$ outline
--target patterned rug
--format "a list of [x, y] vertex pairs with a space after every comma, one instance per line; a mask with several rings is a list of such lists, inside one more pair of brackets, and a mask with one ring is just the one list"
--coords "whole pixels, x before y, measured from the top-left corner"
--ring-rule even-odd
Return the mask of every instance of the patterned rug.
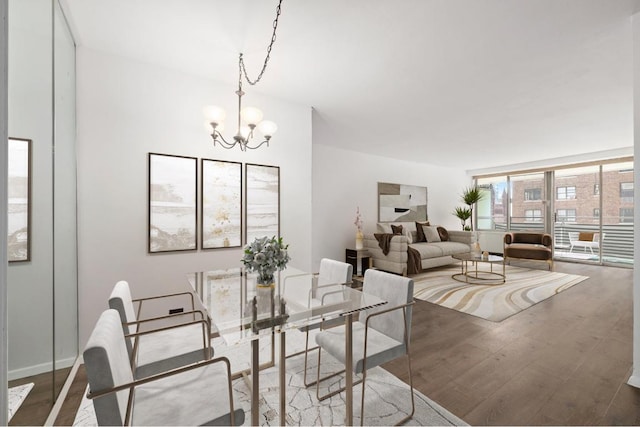
[[[452, 275], [461, 271], [459, 264], [448, 267], [430, 271], [413, 276], [414, 282], [414, 297], [421, 300], [426, 301], [491, 321], [499, 322], [511, 316], [561, 292], [587, 279], [589, 277], [542, 270], [506, 266], [506, 279], [504, 284], [495, 285], [473, 284], [462, 283], [452, 279]], [[479, 270], [489, 267], [485, 264], [480, 264]], [[501, 267], [494, 266], [494, 272]]]
[[[308, 389], [303, 385], [304, 359], [301, 355], [287, 359], [286, 366], [287, 425], [344, 425], [346, 404], [343, 393], [321, 402], [317, 400], [315, 386]], [[365, 398], [365, 425], [392, 425], [406, 415], [410, 409], [410, 391], [409, 386], [384, 369], [377, 367], [368, 371]], [[440, 426], [466, 426], [466, 423], [421, 393], [416, 390], [415, 395], [416, 410], [413, 419], [409, 420], [405, 425]], [[261, 371], [260, 376], [261, 399], [260, 404], [261, 426], [279, 425], [279, 397], [278, 366]], [[216, 356], [226, 356], [230, 359], [233, 372], [249, 366], [250, 345], [228, 347], [218, 338], [213, 342]], [[238, 405], [245, 410], [245, 425], [250, 424], [251, 417], [250, 390], [243, 379], [238, 379], [233, 382], [234, 396]], [[97, 426], [92, 402], [84, 397], [72, 426]], [[287, 332], [287, 351], [291, 353], [304, 349], [304, 335], [296, 330]], [[323, 353], [321, 375], [338, 371], [345, 366], [330, 357], [327, 353]], [[354, 425], [360, 425], [361, 384], [354, 388]], [[322, 394], [339, 387], [344, 383], [342, 375], [325, 382], [321, 390]], [[309, 360], [308, 380], [315, 378], [317, 363], [317, 351], [311, 351]], [[270, 358], [270, 339], [261, 339], [260, 361], [264, 362]], [[280, 349], [276, 337], [276, 350]]]
[[17, 411], [21, 405], [24, 401], [28, 394], [34, 386], [34, 383], [29, 383], [18, 386], [9, 388], [8, 391], [8, 421], [10, 421], [13, 416]]

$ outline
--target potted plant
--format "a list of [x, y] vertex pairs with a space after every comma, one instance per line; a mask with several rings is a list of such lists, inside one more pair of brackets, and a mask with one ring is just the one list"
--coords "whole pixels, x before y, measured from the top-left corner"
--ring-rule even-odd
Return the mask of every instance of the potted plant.
[[256, 238], [251, 244], [247, 244], [244, 248], [244, 254], [242, 261], [245, 267], [248, 272], [258, 272], [257, 280], [258, 286], [271, 287], [274, 283], [274, 273], [285, 268], [290, 259], [287, 251], [288, 245], [284, 244], [282, 237], [276, 238], [275, 236], [270, 238], [266, 237]]
[[466, 224], [467, 219], [469, 219], [471, 215], [471, 211], [467, 208], [463, 207], [456, 207], [453, 214], [460, 219], [463, 231], [468, 229], [469, 228]]
[[469, 187], [464, 190], [461, 198], [464, 203], [469, 206], [470, 216], [469, 214], [470, 222], [470, 231], [474, 231], [473, 220], [473, 211], [474, 205], [478, 202], [483, 199], [484, 195], [481, 191], [479, 187], [473, 186], [474, 187]]

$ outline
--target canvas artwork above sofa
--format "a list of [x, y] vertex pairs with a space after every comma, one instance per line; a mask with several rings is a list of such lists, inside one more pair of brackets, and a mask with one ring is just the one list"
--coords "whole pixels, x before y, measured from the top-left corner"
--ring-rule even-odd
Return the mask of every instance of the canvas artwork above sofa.
[[[377, 223], [377, 233], [365, 235], [364, 245], [369, 252], [375, 268], [403, 275], [414, 274], [425, 269], [446, 265], [457, 261], [450, 255], [471, 252], [472, 232], [447, 230], [442, 227], [433, 226], [426, 222], [417, 222]], [[413, 263], [410, 249], [413, 249]]]

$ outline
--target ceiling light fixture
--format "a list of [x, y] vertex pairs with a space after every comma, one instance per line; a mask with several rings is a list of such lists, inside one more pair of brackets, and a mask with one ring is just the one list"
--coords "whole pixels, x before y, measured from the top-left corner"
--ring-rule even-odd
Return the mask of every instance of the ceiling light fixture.
[[[251, 86], [258, 83], [262, 77], [266, 69], [270, 56], [271, 51], [276, 39], [276, 32], [281, 9], [282, 0], [279, 1], [276, 11], [276, 17], [273, 23], [273, 32], [270, 44], [267, 49], [267, 54], [261, 71], [257, 78], [252, 81], [247, 75], [242, 53], [239, 54], [239, 77], [237, 94], [238, 98], [237, 132], [232, 141], [227, 141], [220, 132], [224, 130], [224, 120], [226, 117], [226, 112], [221, 108], [217, 106], [206, 106], [203, 110], [206, 120], [206, 126], [213, 140], [214, 147], [217, 143], [225, 149], [230, 149], [238, 145], [243, 152], [249, 149], [256, 149], [265, 144], [268, 146], [272, 136], [277, 130], [277, 125], [273, 122], [266, 120], [262, 120], [263, 114], [259, 109], [252, 107], [242, 108], [242, 96], [246, 94], [242, 89], [242, 84], [243, 76]], [[265, 140], [255, 145], [249, 145], [254, 135], [254, 131], [257, 128], [262, 134]]]

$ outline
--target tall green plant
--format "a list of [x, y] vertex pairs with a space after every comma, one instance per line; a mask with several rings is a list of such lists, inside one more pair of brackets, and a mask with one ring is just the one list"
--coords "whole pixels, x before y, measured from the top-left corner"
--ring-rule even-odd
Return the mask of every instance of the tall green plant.
[[462, 229], [463, 231], [465, 230], [466, 222], [471, 216], [471, 212], [468, 208], [462, 207], [456, 207], [453, 213], [453, 214], [461, 220]]
[[471, 231], [474, 231], [473, 220], [473, 213], [474, 205], [478, 202], [483, 199], [484, 193], [476, 186], [471, 187], [467, 187], [462, 194], [461, 199], [465, 204], [469, 206], [469, 210], [471, 213], [470, 217]]

